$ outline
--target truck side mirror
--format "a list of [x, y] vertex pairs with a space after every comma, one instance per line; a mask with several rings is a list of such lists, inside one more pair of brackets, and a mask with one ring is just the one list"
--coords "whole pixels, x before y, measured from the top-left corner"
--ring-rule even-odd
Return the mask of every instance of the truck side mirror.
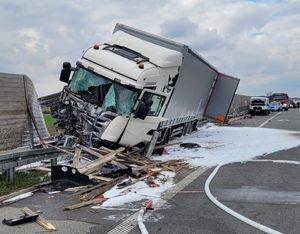
[[60, 74], [60, 81], [65, 82], [63, 83], [68, 83], [69, 81], [71, 70], [71, 64], [68, 62], [64, 62], [63, 65], [63, 67]]
[[141, 119], [143, 120], [145, 119], [147, 115], [150, 110], [149, 106], [148, 106], [142, 101], [140, 99], [137, 107], [134, 112], [134, 113], [136, 117]]

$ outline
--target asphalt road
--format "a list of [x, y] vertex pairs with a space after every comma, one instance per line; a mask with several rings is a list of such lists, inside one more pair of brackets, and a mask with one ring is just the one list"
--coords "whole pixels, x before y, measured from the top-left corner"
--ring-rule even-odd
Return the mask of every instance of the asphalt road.
[[[220, 201], [233, 210], [253, 220], [283, 233], [299, 233], [300, 227], [300, 165], [269, 162], [250, 162], [246, 163], [235, 163], [222, 167], [216, 175], [211, 184], [211, 192]], [[213, 169], [198, 168], [184, 171], [176, 176], [177, 187], [163, 196], [162, 203], [154, 210], [148, 212], [145, 218], [145, 224], [149, 233], [234, 233], [262, 233], [262, 232], [238, 220], [217, 207], [208, 199], [204, 191], [204, 184]], [[88, 207], [72, 211], [62, 211], [61, 207], [78, 202], [75, 198], [67, 198], [60, 194], [53, 194], [39, 193], [31, 197], [6, 207], [0, 208], [0, 219], [21, 216], [20, 208], [25, 206], [41, 211], [43, 216], [52, 222], [58, 229], [57, 233], [141, 233], [136, 225], [136, 214], [141, 204], [132, 204], [131, 209], [117, 210], [93, 210]], [[285, 129], [296, 131], [300, 131], [300, 109], [292, 109], [286, 112], [272, 113], [268, 116], [255, 116], [251, 118], [243, 119], [232, 123], [233, 126], [258, 127]], [[285, 160], [300, 161], [300, 136], [299, 139], [299, 147], [266, 155], [260, 159]], [[10, 227], [0, 224], [0, 233], [40, 233], [44, 230], [34, 223], [29, 223], [15, 227]]]

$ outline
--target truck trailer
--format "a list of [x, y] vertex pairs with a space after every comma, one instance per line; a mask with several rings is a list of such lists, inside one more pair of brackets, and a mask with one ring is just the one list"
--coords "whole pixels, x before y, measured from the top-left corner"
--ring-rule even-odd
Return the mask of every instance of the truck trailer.
[[240, 79], [222, 74], [199, 55], [186, 45], [176, 42], [120, 24], [116, 24], [113, 34], [108, 41], [102, 44], [97, 44], [87, 49], [73, 68], [69, 62], [64, 63], [59, 80], [68, 84], [62, 90], [58, 124], [58, 133], [75, 136], [84, 144], [95, 147], [105, 146], [112, 148], [119, 146], [147, 148], [150, 144], [166, 144], [172, 137], [184, 135], [196, 129], [198, 120], [208, 117], [224, 123]]

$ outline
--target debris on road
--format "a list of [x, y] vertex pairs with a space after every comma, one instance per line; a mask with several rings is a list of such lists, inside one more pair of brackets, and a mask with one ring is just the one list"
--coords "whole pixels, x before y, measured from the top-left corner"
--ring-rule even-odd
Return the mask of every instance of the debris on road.
[[[78, 197], [79, 203], [68, 206], [62, 209], [67, 210], [71, 210], [90, 205], [100, 205], [111, 198], [102, 195], [115, 186], [120, 190], [117, 196], [121, 196], [128, 193], [133, 186], [140, 182], [144, 182], [147, 187], [152, 188], [159, 187], [167, 180], [163, 172], [167, 171], [176, 172], [188, 166], [188, 164], [183, 160], [156, 161], [145, 157], [135, 152], [125, 152], [125, 148], [121, 147], [119, 149], [113, 150], [104, 147], [96, 148], [76, 144], [74, 149], [62, 149], [68, 152], [66, 156], [60, 158], [57, 166], [51, 166], [51, 190], [46, 192], [49, 194], [59, 193], [63, 196], [68, 197]], [[37, 164], [37, 169], [48, 171], [49, 169], [41, 164]], [[84, 158], [90, 159], [81, 163]], [[28, 171], [36, 169], [31, 167]], [[56, 149], [61, 150], [57, 145]], [[52, 145], [47, 146], [52, 148]]]
[[185, 148], [192, 149], [193, 148], [197, 148], [202, 147], [198, 144], [196, 143], [182, 143], [178, 146]]
[[26, 223], [36, 221], [36, 220], [38, 216], [37, 214], [35, 215], [25, 215], [18, 218], [12, 219], [3, 219], [2, 223], [10, 226], [13, 226]]
[[48, 231], [56, 231], [56, 228], [49, 222], [41, 216], [27, 207], [25, 207], [22, 209], [22, 213], [23, 211], [25, 215], [33, 216], [37, 215], [37, 217], [35, 221], [37, 223]]
[[148, 200], [140, 210], [138, 216], [137, 220], [138, 222], [138, 226], [142, 234], [148, 234], [148, 232], [143, 222], [143, 216], [147, 210], [151, 209], [153, 202], [152, 200]]

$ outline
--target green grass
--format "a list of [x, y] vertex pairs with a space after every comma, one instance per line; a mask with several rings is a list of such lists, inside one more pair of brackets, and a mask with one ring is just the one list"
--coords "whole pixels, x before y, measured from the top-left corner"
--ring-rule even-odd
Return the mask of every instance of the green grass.
[[15, 171], [15, 184], [11, 184], [7, 182], [6, 183], [5, 177], [4, 175], [0, 175], [0, 196], [8, 194], [17, 191], [21, 189], [27, 188], [45, 181], [49, 180], [49, 176], [48, 176], [47, 172], [36, 171], [26, 172], [21, 172], [17, 171], [16, 173]]
[[56, 119], [51, 116], [51, 114], [44, 114], [44, 119], [47, 127], [53, 127], [55, 122], [56, 122]]
[[51, 116], [51, 114], [44, 113], [44, 118], [46, 125], [47, 128], [49, 133], [50, 133], [51, 136], [54, 136], [56, 132], [56, 126], [54, 124], [56, 121], [56, 119]]

